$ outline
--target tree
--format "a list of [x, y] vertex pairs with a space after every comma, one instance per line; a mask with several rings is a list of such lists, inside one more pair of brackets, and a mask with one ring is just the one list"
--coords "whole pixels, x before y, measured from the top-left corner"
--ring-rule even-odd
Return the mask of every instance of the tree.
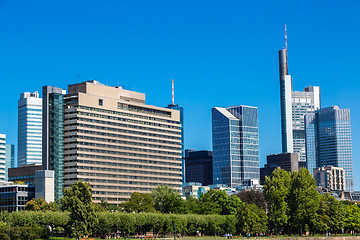
[[267, 229], [267, 216], [265, 212], [262, 208], [258, 208], [255, 203], [249, 204], [247, 204], [243, 203], [238, 209], [236, 216], [237, 218], [237, 231], [240, 233], [245, 234], [264, 233]]
[[227, 215], [236, 214], [236, 212], [238, 208], [241, 204], [241, 200], [235, 195], [228, 196], [225, 190], [215, 190], [211, 189], [211, 190], [207, 192], [203, 195], [200, 198], [200, 204], [199, 213], [202, 214], [216, 214]]
[[344, 223], [344, 209], [345, 211], [343, 204], [342, 204], [332, 196], [327, 193], [322, 196], [321, 195], [320, 202], [319, 213], [320, 221], [317, 222], [321, 224], [321, 228], [317, 230], [323, 231], [324, 230], [334, 232], [338, 232], [343, 227]]
[[125, 212], [129, 212], [127, 213], [133, 212], [137, 213], [144, 212], [155, 212], [155, 204], [150, 194], [146, 193], [142, 193], [134, 192], [131, 196], [131, 198], [126, 202], [121, 204], [121, 206]]
[[291, 174], [283, 169], [275, 169], [272, 174], [270, 178], [266, 177], [263, 189], [263, 193], [265, 198], [267, 202], [268, 210], [268, 215], [269, 227], [275, 231], [278, 231], [275, 229], [279, 229], [279, 231], [285, 231], [288, 224], [289, 218], [289, 210], [288, 199], [290, 191], [291, 183]]
[[32, 211], [54, 211], [58, 210], [58, 207], [56, 203], [54, 202], [48, 203], [41, 197], [37, 199], [35, 199], [35, 198], [27, 202], [25, 206], [25, 210]]
[[266, 210], [267, 207], [266, 200], [265, 200], [263, 192], [261, 192], [257, 190], [252, 189], [250, 190], [246, 190], [239, 193], [237, 195], [240, 199], [241, 201], [249, 204], [254, 203], [258, 206], [257, 207], [261, 208], [265, 210]]
[[315, 179], [311, 175], [308, 169], [302, 168], [297, 172], [293, 172], [291, 180], [291, 185], [289, 198], [290, 214], [290, 218], [291, 226], [294, 232], [309, 231], [313, 233], [318, 229], [321, 228], [322, 223], [321, 222], [318, 214], [320, 203], [320, 193], [316, 190], [316, 186]]
[[359, 230], [360, 228], [360, 209], [357, 205], [353, 204], [351, 205], [346, 205], [345, 208], [345, 226], [347, 230], [354, 231], [354, 232]]
[[70, 223], [73, 228], [75, 228], [75, 233], [77, 236], [90, 235], [92, 234], [92, 230], [97, 223], [98, 225], [98, 220], [96, 216], [95, 209], [95, 204], [93, 204], [92, 199], [91, 187], [88, 182], [78, 181], [72, 185], [64, 191], [64, 197], [60, 199], [63, 210], [70, 212]]
[[199, 209], [200, 201], [196, 198], [192, 196], [188, 196], [186, 199], [185, 203], [186, 207], [186, 212], [197, 214], [195, 213], [199, 213]]
[[163, 213], [181, 213], [185, 212], [185, 204], [179, 193], [174, 190], [174, 189], [169, 187], [166, 185], [159, 185], [158, 187], [152, 190], [152, 194], [151, 195], [155, 204], [155, 209]]

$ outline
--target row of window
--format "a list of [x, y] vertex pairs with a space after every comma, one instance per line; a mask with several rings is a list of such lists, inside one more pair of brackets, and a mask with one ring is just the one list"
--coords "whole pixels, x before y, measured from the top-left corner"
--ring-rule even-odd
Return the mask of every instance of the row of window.
[[101, 178], [105, 177], [112, 178], [117, 178], [134, 179], [138, 179], [154, 181], [163, 181], [167, 184], [169, 182], [175, 182], [181, 184], [181, 177], [180, 179], [166, 178], [159, 177], [143, 176], [126, 175], [122, 175], [107, 173], [86, 172], [85, 172], [78, 172], [77, 175], [80, 176], [92, 176]]

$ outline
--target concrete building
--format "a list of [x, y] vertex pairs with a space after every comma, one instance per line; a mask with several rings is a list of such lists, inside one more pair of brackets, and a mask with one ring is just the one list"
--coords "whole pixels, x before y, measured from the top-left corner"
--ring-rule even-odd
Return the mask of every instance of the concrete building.
[[93, 80], [68, 86], [68, 93], [65, 98], [64, 145], [64, 164], [65, 168], [64, 179], [64, 184], [66, 188], [78, 180], [89, 182], [92, 188], [94, 202], [99, 202], [102, 198], [113, 204], [118, 204], [130, 198], [132, 192], [150, 193], [151, 190], [159, 185], [164, 184], [171, 186], [176, 190], [181, 191], [182, 175], [181, 153], [182, 145], [182, 134], [179, 111], [145, 104], [145, 94], [127, 90], [117, 87], [106, 86]]
[[242, 180], [251, 179], [259, 179], [259, 144], [258, 121], [258, 111], [256, 107], [253, 107], [240, 105], [240, 106], [225, 108], [216, 107], [212, 109], [212, 130], [213, 152], [213, 184], [224, 184], [230, 187], [235, 187], [241, 184]]
[[53, 202], [55, 199], [55, 195], [54, 188], [55, 184], [54, 179], [54, 171], [50, 170], [37, 170], [35, 174], [35, 198], [39, 198], [41, 197], [49, 203], [49, 202]]
[[18, 167], [14, 168], [10, 168], [8, 172], [8, 180], [14, 182], [20, 181], [27, 185], [31, 186], [35, 186], [35, 172], [42, 169], [42, 165], [33, 163], [34, 164], [30, 164], [22, 165]]
[[191, 149], [187, 149], [185, 152], [185, 160], [186, 178], [186, 182], [196, 182], [200, 183], [205, 186], [212, 185], [213, 183], [213, 170], [212, 151], [196, 151]]
[[327, 167], [314, 168], [313, 171], [314, 177], [316, 181], [317, 186], [322, 187], [331, 191], [345, 191], [346, 189], [345, 173], [343, 168], [339, 167], [329, 166], [325, 166]]
[[42, 160], [42, 100], [39, 96], [39, 94], [37, 91], [33, 93], [27, 92], [22, 93], [18, 102], [18, 162], [16, 166], [35, 163], [41, 164]]
[[1, 212], [6, 211], [10, 212], [14, 211], [25, 210], [25, 206], [26, 202], [27, 202], [34, 198], [35, 194], [35, 188], [32, 186], [15, 184], [8, 182], [1, 182], [0, 185], [0, 210]]
[[353, 191], [353, 175], [352, 152], [351, 127], [350, 114], [350, 109], [341, 109], [337, 106], [332, 106], [332, 107], [320, 109], [311, 114], [306, 114], [305, 119], [306, 141], [307, 167], [312, 173], [312, 169], [327, 166], [341, 167], [345, 170], [346, 188], [347, 191]]
[[64, 180], [64, 96], [67, 91], [60, 88], [48, 86], [44, 86], [42, 90], [43, 98], [42, 110], [43, 114], [42, 121], [43, 134], [42, 135], [42, 164], [43, 170], [54, 170], [55, 197], [56, 201], [63, 196]]
[[[305, 133], [304, 122], [304, 116], [308, 113], [312, 113], [316, 110], [320, 109], [321, 105], [320, 98], [320, 87], [315, 86], [307, 87], [302, 91], [292, 91], [292, 77], [288, 73], [287, 44], [285, 41], [285, 47], [279, 51], [280, 92], [281, 112], [281, 121], [282, 143], [282, 153], [297, 153], [299, 156], [299, 167], [306, 167]], [[285, 38], [287, 42], [287, 38], [285, 34]], [[285, 33], [286, 35], [286, 28]]]
[[5, 165], [6, 157], [6, 134], [0, 134], [0, 181], [5, 181], [5, 175], [6, 169]]
[[260, 169], [260, 184], [263, 185], [265, 180], [266, 175], [267, 176], [271, 176], [272, 173], [275, 169], [280, 168], [290, 172], [298, 171], [299, 169], [298, 158], [298, 154], [290, 153], [281, 153], [279, 154], [272, 154], [267, 156], [267, 162], [264, 166], [264, 167]]
[[184, 183], [182, 187], [183, 197], [193, 197], [197, 199], [199, 199], [201, 195], [202, 195], [209, 191], [210, 189], [210, 187], [208, 186], [204, 186], [200, 183], [194, 182], [190, 182], [188, 183]]
[[12, 144], [6, 144], [5, 157], [5, 180], [8, 181], [8, 169], [13, 168], [15, 164], [15, 146]]

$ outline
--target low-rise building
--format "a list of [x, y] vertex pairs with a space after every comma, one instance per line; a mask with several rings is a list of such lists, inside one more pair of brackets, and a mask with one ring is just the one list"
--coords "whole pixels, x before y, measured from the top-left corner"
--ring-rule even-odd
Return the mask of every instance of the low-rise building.
[[343, 168], [339, 167], [329, 166], [325, 166], [327, 167], [314, 168], [313, 173], [317, 186], [319, 186], [333, 191], [335, 190], [342, 191], [346, 190], [345, 172]]
[[42, 165], [40, 164], [32, 163], [34, 164], [29, 164], [18, 166], [20, 167], [13, 168], [9, 168], [8, 171], [8, 180], [14, 182], [20, 181], [27, 185], [31, 186], [35, 186], [35, 172], [38, 170], [42, 170]]
[[0, 182], [0, 211], [6, 211], [10, 212], [14, 211], [25, 210], [25, 204], [29, 201], [35, 197], [35, 187], [27, 185], [17, 184], [16, 184], [9, 182]]

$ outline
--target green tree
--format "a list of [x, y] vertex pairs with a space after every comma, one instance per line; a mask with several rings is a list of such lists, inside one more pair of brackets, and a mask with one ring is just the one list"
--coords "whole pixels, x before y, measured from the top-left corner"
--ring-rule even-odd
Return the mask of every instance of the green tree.
[[258, 208], [255, 203], [249, 204], [247, 204], [243, 203], [238, 209], [236, 216], [237, 218], [237, 230], [239, 233], [246, 234], [264, 233], [267, 229], [267, 216], [263, 208]]
[[207, 192], [203, 195], [200, 198], [200, 202], [199, 213], [202, 214], [216, 214], [227, 215], [236, 214], [236, 212], [238, 208], [241, 204], [241, 200], [235, 195], [228, 196], [225, 190], [215, 190], [211, 189], [211, 190]]
[[291, 183], [290, 193], [288, 202], [290, 207], [290, 220], [293, 231], [298, 233], [306, 231], [313, 233], [320, 228], [323, 223], [321, 223], [318, 213], [320, 204], [320, 193], [316, 189], [316, 185], [315, 180], [307, 169], [301, 168], [299, 171], [292, 174]]
[[152, 194], [151, 195], [155, 204], [155, 209], [163, 213], [181, 213], [185, 212], [185, 203], [178, 192], [177, 192], [172, 188], [166, 185], [159, 185], [158, 187], [152, 190]]
[[72, 228], [75, 229], [75, 233], [77, 236], [90, 235], [92, 234], [92, 230], [94, 226], [98, 224], [98, 220], [96, 216], [95, 209], [95, 205], [92, 201], [92, 197], [91, 188], [89, 183], [81, 181], [77, 181], [69, 188], [65, 189], [63, 198], [61, 198], [61, 203], [63, 210], [70, 212], [70, 223]]
[[359, 230], [360, 228], [360, 209], [357, 205], [353, 204], [349, 205], [346, 205], [345, 208], [345, 226], [347, 230], [354, 231], [354, 232]]
[[188, 196], [186, 199], [185, 203], [186, 207], [186, 212], [192, 213], [196, 214], [194, 213], [199, 213], [199, 207], [200, 201], [196, 198], [192, 196]]
[[155, 212], [155, 204], [150, 194], [146, 193], [142, 193], [134, 192], [128, 202], [122, 203], [120, 207], [122, 207], [124, 211], [129, 213], [133, 212], [137, 213], [144, 212]]
[[289, 210], [288, 199], [290, 191], [291, 183], [291, 174], [283, 169], [275, 169], [270, 177], [266, 177], [265, 182], [263, 188], [263, 193], [265, 198], [267, 202], [268, 210], [268, 215], [269, 227], [275, 231], [276, 227], [279, 231], [286, 231], [286, 227], [288, 226], [289, 216]]
[[342, 204], [332, 196], [327, 193], [320, 197], [321, 201], [320, 202], [319, 213], [320, 221], [317, 222], [320, 224], [320, 229], [317, 230], [324, 231], [339, 232], [342, 228], [344, 224], [344, 205]]

